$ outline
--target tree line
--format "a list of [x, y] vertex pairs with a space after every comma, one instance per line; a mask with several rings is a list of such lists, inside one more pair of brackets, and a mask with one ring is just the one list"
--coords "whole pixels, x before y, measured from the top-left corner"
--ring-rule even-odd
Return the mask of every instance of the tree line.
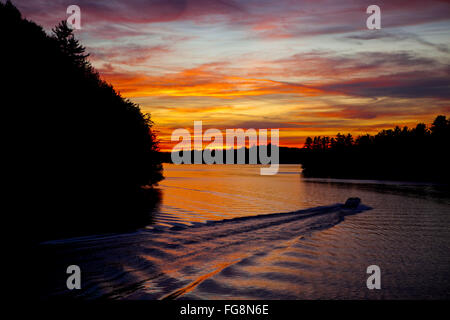
[[393, 129], [383, 130], [374, 135], [366, 134], [355, 138], [350, 134], [338, 134], [334, 137], [322, 136], [308, 137], [305, 142], [301, 162], [305, 176], [369, 178], [413, 180], [449, 182], [449, 162], [450, 120], [443, 115], [438, 115], [430, 126], [420, 122], [413, 128], [397, 126]]
[[[375, 179], [441, 182], [448, 183], [450, 179], [449, 163], [450, 119], [443, 115], [438, 115], [430, 125], [420, 123], [412, 128], [396, 126], [392, 129], [383, 130], [374, 135], [367, 134], [355, 137], [351, 133], [343, 134], [339, 133], [334, 137], [324, 136], [307, 137], [303, 148], [279, 147], [279, 164], [301, 164], [303, 176], [310, 177], [351, 178], [368, 179]], [[261, 165], [259, 154], [260, 148], [266, 148], [270, 156], [270, 145], [240, 148], [245, 154], [246, 164], [253, 163], [249, 161], [252, 150], [257, 155], [256, 162]], [[163, 162], [171, 163], [172, 154], [165, 151], [162, 155]], [[191, 151], [189, 156], [193, 164], [196, 152], [201, 154], [205, 151]], [[236, 164], [238, 149], [233, 149], [234, 157]], [[222, 163], [227, 163], [224, 151]], [[200, 154], [198, 158], [202, 158]]]
[[136, 104], [122, 97], [111, 85], [104, 81], [88, 60], [89, 54], [76, 38], [71, 28], [63, 21], [48, 34], [42, 27], [22, 17], [21, 12], [10, 1], [0, 4], [0, 39], [2, 46], [0, 64], [5, 85], [2, 89], [2, 110], [8, 113], [8, 121], [12, 127], [7, 140], [12, 140], [18, 155], [15, 165], [19, 168], [16, 179], [20, 184], [23, 200], [18, 205], [24, 206], [20, 211], [23, 222], [35, 226], [37, 239], [60, 237], [126, 228], [147, 223], [158, 197], [146, 191], [163, 178], [157, 138], [152, 130], [152, 122], [149, 114], [144, 114]]

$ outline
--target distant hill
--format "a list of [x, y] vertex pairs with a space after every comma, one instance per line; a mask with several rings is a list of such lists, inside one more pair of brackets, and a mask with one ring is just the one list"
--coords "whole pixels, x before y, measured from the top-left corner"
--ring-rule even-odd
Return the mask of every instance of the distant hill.
[[[279, 164], [300, 164], [305, 150], [300, 148], [283, 147], [279, 147]], [[234, 163], [237, 163], [237, 154], [240, 150], [244, 149], [245, 154], [246, 164], [250, 163], [249, 160], [249, 155], [252, 149], [257, 155], [257, 163], [260, 164], [261, 162], [259, 156], [259, 147], [255, 146], [251, 148], [244, 148], [234, 149]], [[171, 152], [161, 152], [162, 156], [162, 161], [165, 163], [172, 163], [172, 157]], [[191, 159], [191, 163], [194, 163], [194, 159], [195, 157], [194, 152], [199, 153], [199, 151], [195, 151], [190, 154]], [[223, 151], [222, 163], [226, 163], [226, 155]], [[268, 147], [268, 156], [270, 156], [270, 144]], [[213, 156], [215, 151], [212, 150]], [[182, 153], [179, 154], [182, 155]]]

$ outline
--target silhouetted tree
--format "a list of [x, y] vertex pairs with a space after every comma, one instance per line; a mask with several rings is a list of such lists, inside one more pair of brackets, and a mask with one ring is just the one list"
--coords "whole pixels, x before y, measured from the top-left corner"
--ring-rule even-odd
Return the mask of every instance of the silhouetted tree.
[[304, 174], [308, 176], [317, 176], [394, 179], [440, 181], [448, 182], [450, 178], [450, 172], [448, 164], [450, 160], [447, 144], [450, 139], [450, 122], [445, 116], [441, 115], [436, 117], [429, 129], [423, 122], [418, 124], [412, 129], [397, 126], [393, 129], [383, 130], [373, 136], [368, 134], [360, 136], [354, 139], [351, 134], [344, 135], [339, 133], [334, 137], [307, 137], [308, 146], [304, 148], [305, 152], [301, 156], [300, 162], [302, 163]]
[[435, 137], [444, 137], [448, 136], [450, 127], [450, 120], [447, 120], [445, 116], [441, 115], [440, 115], [438, 116], [437, 116], [432, 124], [430, 129], [432, 133]]
[[313, 145], [313, 141], [311, 137], [307, 137], [304, 145], [304, 148], [309, 150], [312, 149]]
[[66, 21], [62, 21], [53, 29], [54, 37], [59, 47], [61, 52], [73, 63], [78, 67], [89, 67], [90, 63], [88, 62], [87, 58], [90, 54], [85, 54], [85, 47], [83, 47], [75, 37], [72, 29], [68, 26]]
[[49, 35], [38, 25], [23, 18], [18, 10], [9, 2], [0, 3], [0, 20], [1, 62], [2, 78], [8, 81], [2, 89], [3, 109], [12, 110], [15, 116], [11, 118], [17, 139], [16, 144], [21, 153], [21, 183], [28, 192], [26, 201], [30, 206], [23, 211], [30, 224], [35, 226], [39, 238], [63, 237], [74, 234], [100, 232], [137, 226], [150, 219], [150, 210], [156, 203], [156, 197], [141, 187], [150, 188], [163, 178], [161, 162], [156, 137], [152, 130], [151, 116], [142, 113], [138, 105], [124, 98], [109, 84], [103, 81], [88, 61], [85, 49], [75, 38], [71, 29], [63, 22], [53, 29], [54, 35]]

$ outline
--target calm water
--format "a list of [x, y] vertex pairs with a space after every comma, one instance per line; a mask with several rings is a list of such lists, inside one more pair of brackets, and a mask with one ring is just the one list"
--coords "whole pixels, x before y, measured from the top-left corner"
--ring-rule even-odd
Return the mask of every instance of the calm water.
[[[302, 179], [297, 165], [281, 165], [279, 174], [272, 176], [259, 176], [259, 166], [241, 165], [164, 165], [166, 179], [159, 185], [163, 198], [152, 225], [135, 233], [50, 242], [42, 246], [47, 255], [57, 256], [61, 268], [67, 263], [80, 265], [83, 272], [83, 289], [76, 294], [86, 298], [107, 297], [121, 299], [159, 299], [163, 298], [196, 299], [388, 299], [450, 298], [450, 199], [447, 189], [435, 185], [376, 181], [310, 179]], [[318, 210], [293, 214], [272, 214], [340, 203], [353, 196], [361, 198], [363, 203], [373, 209], [348, 216], [341, 222], [332, 206], [328, 213]], [[382, 289], [371, 291], [366, 288], [366, 268], [374, 263], [381, 268]], [[65, 278], [48, 283], [44, 295], [66, 295]]]

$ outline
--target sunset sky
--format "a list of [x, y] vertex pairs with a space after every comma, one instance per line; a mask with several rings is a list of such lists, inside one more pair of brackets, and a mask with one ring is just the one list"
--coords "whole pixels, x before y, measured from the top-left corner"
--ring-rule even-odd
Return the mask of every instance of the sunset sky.
[[[308, 135], [334, 135], [338, 132], [350, 132], [356, 135], [375, 132], [396, 125], [414, 125], [418, 121], [430, 123], [436, 114], [450, 114], [450, 0], [368, 1], [268, 0], [142, 0], [108, 1], [64, 0], [12, 1], [26, 17], [50, 30], [60, 21], [67, 19], [66, 8], [74, 3], [81, 8], [81, 30], [76, 30], [76, 35], [91, 54], [91, 62], [101, 75], [126, 97], [139, 104], [143, 111], [151, 113], [163, 150], [171, 150], [170, 134], [176, 128], [193, 129], [193, 120], [202, 120], [204, 128], [280, 128], [280, 145], [301, 146]], [[381, 9], [381, 30], [367, 30], [366, 25], [366, 7], [376, 3]]]

